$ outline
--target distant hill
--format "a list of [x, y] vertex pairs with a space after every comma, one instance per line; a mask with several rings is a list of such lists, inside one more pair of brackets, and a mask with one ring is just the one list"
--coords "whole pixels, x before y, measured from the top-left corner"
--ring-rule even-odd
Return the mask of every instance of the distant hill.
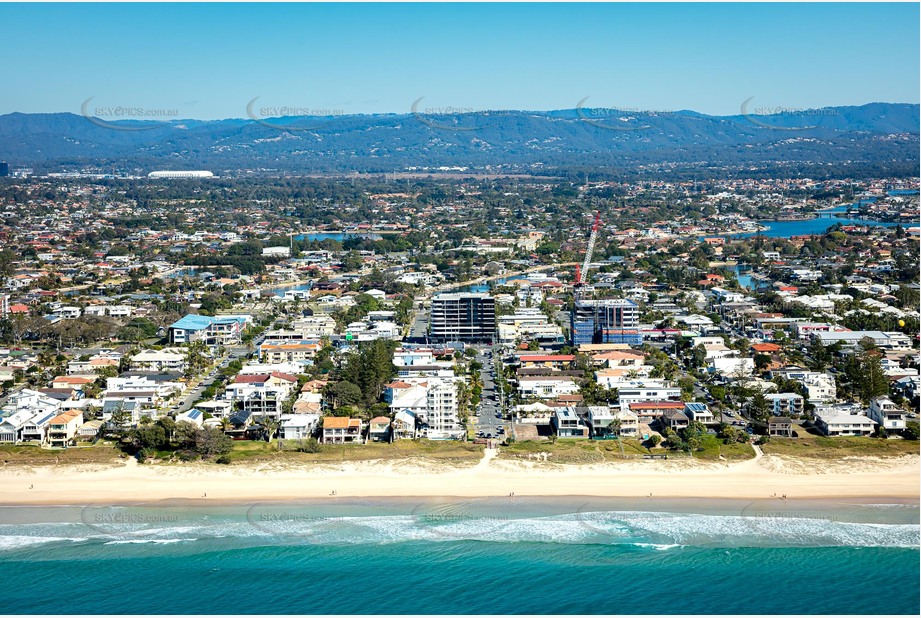
[[393, 114], [208, 121], [184, 120], [166, 122], [106, 121], [68, 113], [44, 114], [14, 113], [0, 116], [0, 160], [45, 171], [75, 170], [87, 165], [146, 171], [153, 169], [209, 169], [218, 173], [259, 168], [298, 172], [388, 172], [449, 166], [551, 173], [555, 170], [608, 170], [626, 173], [684, 170], [693, 175], [720, 170], [760, 171], [785, 170], [820, 175], [826, 170], [897, 175], [918, 173], [919, 105], [874, 103], [866, 105], [763, 115], [710, 116], [690, 111], [650, 114], [590, 108], [544, 112], [508, 111], [452, 115]]

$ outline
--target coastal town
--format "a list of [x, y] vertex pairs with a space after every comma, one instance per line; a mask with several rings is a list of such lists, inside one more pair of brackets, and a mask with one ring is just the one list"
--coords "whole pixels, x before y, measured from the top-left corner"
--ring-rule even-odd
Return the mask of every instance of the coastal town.
[[147, 464], [204, 460], [228, 465], [252, 459], [330, 454], [345, 459], [405, 456], [409, 444], [428, 455], [467, 458], [487, 450], [539, 463], [680, 457], [741, 461], [763, 451], [826, 453], [837, 440], [837, 453], [899, 454], [917, 452], [919, 384], [918, 182], [893, 179], [814, 181], [808, 179], [633, 183], [543, 178], [468, 178], [238, 179], [176, 174], [134, 178], [18, 174], [0, 185], [0, 452], [8, 461], [95, 460], [119, 453]]

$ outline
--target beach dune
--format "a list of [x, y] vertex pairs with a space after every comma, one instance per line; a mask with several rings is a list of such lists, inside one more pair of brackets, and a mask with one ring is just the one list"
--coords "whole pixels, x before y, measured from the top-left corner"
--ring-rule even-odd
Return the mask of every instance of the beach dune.
[[497, 460], [489, 454], [475, 466], [457, 469], [445, 465], [414, 460], [347, 463], [332, 465], [245, 465], [221, 466], [212, 464], [140, 465], [135, 462], [110, 466], [8, 466], [0, 469], [0, 504], [122, 504], [171, 499], [201, 499], [234, 502], [312, 498], [334, 495], [341, 497], [443, 497], [538, 496], [659, 497], [753, 499], [786, 496], [792, 499], [819, 498], [894, 498], [915, 503], [919, 497], [919, 457], [913, 455], [896, 458], [849, 458], [832, 461], [766, 456], [738, 463], [709, 463], [694, 461], [637, 461], [582, 466]]

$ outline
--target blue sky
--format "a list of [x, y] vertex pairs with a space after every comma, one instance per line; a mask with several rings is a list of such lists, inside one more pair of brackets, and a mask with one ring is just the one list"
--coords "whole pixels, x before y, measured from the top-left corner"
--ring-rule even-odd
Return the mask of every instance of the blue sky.
[[711, 114], [738, 114], [743, 101], [754, 96], [747, 110], [762, 108], [798, 109], [879, 101], [917, 103], [919, 95], [919, 6], [915, 4], [841, 4], [360, 4], [98, 4], [0, 4], [2, 79], [1, 112], [78, 112], [91, 96], [90, 110], [100, 106], [144, 108], [172, 117], [209, 119], [246, 117], [247, 104], [259, 96], [251, 111], [283, 107], [339, 113], [408, 112], [419, 97], [418, 110], [553, 109], [574, 108], [587, 97], [586, 106], [668, 111], [690, 109]]

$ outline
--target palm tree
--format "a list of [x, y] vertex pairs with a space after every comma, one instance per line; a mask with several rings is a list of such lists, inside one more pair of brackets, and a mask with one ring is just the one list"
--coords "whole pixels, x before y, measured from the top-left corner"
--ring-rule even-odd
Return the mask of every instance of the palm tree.
[[261, 424], [263, 428], [263, 434], [266, 438], [267, 442], [271, 443], [272, 438], [275, 434], [280, 426], [280, 422], [276, 419], [271, 417], [262, 418]]
[[614, 418], [608, 423], [607, 427], [610, 432], [614, 434], [615, 438], [619, 440], [621, 427], [622, 427], [622, 421], [618, 418]]
[[226, 433], [232, 426], [232, 423], [229, 418], [225, 416], [220, 419], [220, 424], [222, 431]]
[[608, 429], [613, 433], [616, 440], [620, 448], [622, 457], [626, 458], [623, 444], [620, 439], [620, 433], [622, 422], [620, 418], [614, 418], [608, 425]]

